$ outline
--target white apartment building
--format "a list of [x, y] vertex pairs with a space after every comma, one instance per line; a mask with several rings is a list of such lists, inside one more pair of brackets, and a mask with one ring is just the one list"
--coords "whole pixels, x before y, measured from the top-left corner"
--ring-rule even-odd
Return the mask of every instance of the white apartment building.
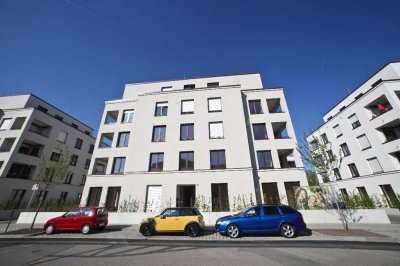
[[60, 184], [51, 184], [48, 191], [38, 190], [35, 194], [32, 202], [38, 201], [41, 196], [45, 200], [56, 199], [67, 200], [80, 198], [90, 162], [95, 140], [92, 136], [93, 129], [34, 95], [29, 94], [25, 95], [7, 96], [0, 97], [0, 204], [5, 208], [9, 208], [12, 203], [14, 208], [24, 207], [24, 203], [28, 203], [33, 193], [32, 186], [37, 183], [37, 177], [42, 160], [57, 160], [60, 154], [60, 145], [66, 146], [71, 155], [71, 160], [67, 176]]
[[388, 64], [373, 75], [323, 116], [324, 123], [306, 138], [311, 143], [314, 136], [332, 143], [332, 154], [339, 156], [340, 149], [344, 157], [340, 169], [335, 169], [331, 183], [345, 195], [349, 193], [358, 193], [362, 196], [371, 195], [383, 196], [391, 204], [397, 200], [395, 194], [400, 194], [400, 62]]
[[264, 89], [259, 73], [213, 77], [188, 79], [143, 83], [126, 84], [123, 99], [106, 102], [92, 161], [81, 201], [81, 205], [105, 205], [110, 211], [114, 211], [129, 202], [142, 204], [140, 210], [156, 211], [165, 206], [193, 206], [196, 200], [203, 199], [203, 203], [212, 203], [212, 210], [227, 210], [238, 202], [238, 196], [245, 197], [249, 202], [251, 195], [254, 202], [285, 203], [288, 197], [293, 199], [294, 187], [308, 185], [301, 158], [296, 150], [296, 138], [282, 88]]

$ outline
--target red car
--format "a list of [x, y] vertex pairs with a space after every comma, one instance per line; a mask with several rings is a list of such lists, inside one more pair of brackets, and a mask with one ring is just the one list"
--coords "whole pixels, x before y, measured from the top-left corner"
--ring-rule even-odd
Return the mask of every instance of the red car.
[[61, 216], [48, 220], [44, 225], [44, 229], [47, 234], [51, 234], [57, 231], [80, 231], [84, 234], [88, 234], [93, 230], [99, 229], [100, 230], [104, 229], [108, 223], [108, 212], [106, 208], [102, 207], [79, 207], [70, 210]]

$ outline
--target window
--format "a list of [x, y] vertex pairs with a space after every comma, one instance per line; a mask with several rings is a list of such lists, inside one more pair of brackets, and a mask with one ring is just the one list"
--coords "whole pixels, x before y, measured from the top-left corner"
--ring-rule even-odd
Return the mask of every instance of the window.
[[348, 167], [351, 173], [352, 177], [359, 177], [359, 174], [355, 164], [353, 163], [349, 164], [348, 163]]
[[341, 176], [340, 172], [338, 168], [334, 168], [333, 170], [335, 178], [337, 179], [335, 180], [341, 180], [342, 179]]
[[60, 151], [53, 151], [50, 157], [50, 160], [53, 161], [58, 161], [60, 159], [61, 153]]
[[88, 195], [87, 202], [86, 206], [99, 206], [101, 194], [102, 192], [102, 187], [90, 187]]
[[210, 153], [210, 161], [211, 169], [226, 169], [225, 152], [225, 150], [211, 150]]
[[124, 110], [123, 113], [122, 119], [122, 123], [131, 123], [133, 122], [134, 114], [134, 110]]
[[270, 99], [267, 99], [267, 105], [269, 113], [283, 113], [282, 107], [280, 102], [280, 98], [274, 98]]
[[0, 130], [7, 130], [9, 127], [11, 123], [12, 118], [11, 120], [11, 118], [6, 118], [4, 119], [3, 119], [1, 124], [0, 126]]
[[90, 144], [88, 152], [89, 154], [93, 154], [94, 149], [94, 145], [92, 144]]
[[0, 148], [0, 152], [10, 152], [12, 148], [14, 143], [15, 143], [16, 138], [5, 138]]
[[78, 125], [77, 125], [74, 123], [72, 123], [71, 126], [76, 129], [78, 129]]
[[162, 86], [161, 91], [169, 91], [173, 90], [173, 87], [171, 86], [165, 86], [167, 87], [163, 87]]
[[151, 153], [150, 156], [150, 160], [149, 171], [163, 171], [164, 153]]
[[78, 138], [77, 137], [76, 142], [74, 147], [77, 149], [81, 149], [83, 141], [82, 139]]
[[65, 143], [68, 135], [69, 134], [63, 131], [61, 131], [58, 133], [57, 140], [58, 141], [62, 143]]
[[38, 105], [37, 108], [39, 111], [46, 113], [48, 112], [48, 109], [40, 105]]
[[342, 151], [344, 156], [346, 157], [347, 156], [351, 155], [350, 151], [346, 143], [344, 143], [340, 145]]
[[334, 161], [335, 159], [334, 155], [333, 154], [332, 150], [328, 150], [327, 153], [328, 158], [330, 162]]
[[329, 141], [326, 134], [324, 132], [321, 136], [321, 138], [323, 142], [323, 144], [325, 144], [329, 143]]
[[166, 128], [166, 126], [154, 126], [153, 129], [152, 142], [165, 142]]
[[369, 199], [369, 196], [365, 188], [366, 187], [357, 187], [359, 193], [362, 199], [365, 200]]
[[285, 122], [273, 122], [271, 123], [272, 127], [273, 133], [275, 139], [285, 139], [290, 138], [288, 134], [287, 127], [287, 123]]
[[108, 211], [116, 212], [118, 209], [119, 199], [120, 195], [121, 187], [109, 187], [107, 192], [106, 201], [105, 207], [106, 207]]
[[209, 125], [209, 138], [212, 139], [224, 138], [223, 125], [223, 123], [221, 122], [210, 122]]
[[209, 98], [208, 101], [208, 111], [211, 112], [218, 112], [222, 111], [221, 100], [221, 98]]
[[87, 135], [91, 136], [91, 132], [87, 130], [86, 130], [83, 132]]
[[257, 216], [261, 215], [260, 214], [261, 207], [257, 206], [257, 207], [252, 208], [248, 210], [245, 214], [246, 217]]
[[55, 116], [55, 120], [56, 119], [60, 121], [63, 121], [63, 117], [61, 117], [61, 116], [56, 114]]
[[116, 124], [117, 122], [118, 115], [118, 111], [109, 111], [106, 113], [105, 124]]
[[195, 89], [195, 84], [186, 84], [188, 85], [184, 85], [184, 89]]
[[94, 164], [94, 166], [92, 170], [92, 174], [95, 175], [102, 175], [106, 174], [106, 172], [108, 164], [108, 158], [96, 158]]
[[211, 197], [212, 209], [210, 209], [214, 212], [229, 211], [229, 205], [228, 184], [226, 183], [214, 183], [216, 184], [211, 184]]
[[99, 146], [99, 147], [104, 148], [108, 148], [112, 146], [113, 139], [114, 135], [114, 133], [102, 133], [100, 137]]
[[86, 175], [82, 175], [82, 179], [80, 185], [83, 186], [85, 185], [87, 176]]
[[353, 129], [357, 128], [357, 127], [361, 126], [361, 123], [360, 123], [356, 114], [352, 114], [354, 115], [351, 115], [348, 119], [350, 123], [351, 124]]
[[194, 112], [194, 100], [182, 100], [181, 105], [181, 113], [184, 114], [193, 114]]
[[186, 152], [180, 152], [179, 157], [180, 155], [179, 166], [179, 170], [193, 170], [194, 168], [194, 153], [193, 151], [190, 151]]
[[35, 166], [31, 165], [20, 164], [18, 163], [13, 163], [8, 172], [6, 177], [10, 178], [25, 179], [31, 179], [34, 171], [35, 171]]
[[367, 160], [371, 169], [371, 170], [374, 174], [377, 173], [382, 173], [383, 171], [383, 170], [377, 158], [375, 157], [373, 158], [371, 158]]
[[358, 141], [360, 146], [361, 150], [365, 150], [366, 149], [371, 148], [370, 142], [369, 141], [366, 135], [364, 134], [358, 137], [357, 138]]
[[346, 189], [344, 188], [340, 189], [340, 191], [343, 199], [344, 198], [348, 197], [348, 194]]
[[265, 169], [274, 168], [272, 160], [271, 151], [267, 150], [265, 151], [257, 151], [257, 155], [259, 167], [259, 169]]
[[168, 102], [158, 102], [157, 104], [156, 102], [155, 116], [167, 116], [168, 112]]
[[11, 128], [11, 130], [17, 130], [21, 129], [26, 119], [26, 117], [17, 117], [14, 122]]
[[266, 125], [263, 123], [259, 124], [252, 124], [253, 132], [255, 141], [256, 140], [268, 139], [266, 128]]
[[208, 88], [219, 87], [219, 82], [211, 82], [207, 83], [207, 86]]
[[309, 143], [310, 148], [312, 151], [316, 151], [314, 150], [318, 149], [318, 142], [315, 138], [310, 142]]
[[73, 173], [72, 172], [68, 172], [64, 183], [67, 184], [71, 184], [72, 179], [73, 177]]
[[112, 170], [112, 174], [123, 174], [124, 172], [125, 162], [126, 158], [124, 157], [118, 157], [114, 158], [114, 161]]
[[71, 156], [70, 165], [72, 166], [76, 166], [78, 160], [78, 156], [77, 155], [73, 155]]
[[341, 126], [337, 125], [333, 127], [333, 129], [337, 138], [340, 138], [338, 137], [342, 136], [342, 132], [340, 127]]
[[264, 213], [264, 215], [267, 216], [275, 215], [279, 215], [279, 213], [277, 207], [269, 206], [265, 206], [263, 207]]
[[261, 114], [263, 113], [261, 105], [261, 100], [249, 100], [249, 104], [250, 114]]
[[128, 147], [130, 135], [130, 132], [120, 132], [118, 138], [117, 147]]
[[182, 124], [180, 128], [180, 139], [181, 141], [188, 140], [194, 140], [194, 124]]
[[91, 161], [90, 159], [86, 159], [84, 169], [89, 169]]
[[13, 189], [9, 198], [6, 205], [6, 209], [15, 209], [19, 208], [21, 204], [23, 199], [26, 192], [26, 190], [20, 189]]

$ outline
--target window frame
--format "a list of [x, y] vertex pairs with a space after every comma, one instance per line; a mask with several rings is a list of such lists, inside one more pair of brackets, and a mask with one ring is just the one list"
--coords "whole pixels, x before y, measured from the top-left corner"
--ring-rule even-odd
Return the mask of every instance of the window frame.
[[[181, 124], [180, 127], [180, 141], [189, 141], [194, 140], [194, 123], [188, 123], [186, 124]], [[182, 132], [183, 128], [183, 127], [187, 127], [186, 133], [186, 135], [187, 133], [186, 138], [183, 138]], [[190, 132], [192, 132], [193, 133], [191, 137], [190, 135]], [[190, 131], [190, 127], [192, 128], [192, 131]], [[189, 139], [188, 137], [189, 135]]]
[[[265, 113], [263, 111], [261, 100], [262, 99], [254, 99], [252, 100], [248, 100], [248, 103], [250, 115], [261, 114]], [[257, 112], [257, 109], [255, 103], [259, 103], [260, 111], [261, 112]]]
[[[270, 150], [260, 150], [256, 152], [258, 153], [257, 154], [258, 168], [261, 169], [274, 169], [274, 166], [272, 156], [272, 151]], [[267, 163], [267, 157], [264, 155], [269, 153], [270, 161], [270, 165], [272, 166], [268, 166], [262, 167], [260, 163], [259, 157], [259, 153], [263, 153], [261, 154], [263, 161], [262, 161], [265, 165], [269, 165]]]
[[[194, 151], [183, 151], [179, 152], [179, 171], [190, 171], [194, 170]], [[184, 168], [181, 164], [181, 159], [183, 154], [188, 154], [185, 156], [187, 157], [182, 160], [185, 160], [185, 164]], [[191, 168], [189, 167], [190, 163], [189, 156], [187, 156], [191, 154], [192, 154], [193, 160], [193, 167]]]
[[[220, 149], [218, 150], [210, 150], [210, 168], [211, 170], [226, 169], [226, 154], [224, 149]], [[213, 153], [216, 153], [218, 163], [215, 165], [213, 165], [213, 159], [212, 161], [213, 155]], [[223, 164], [220, 163], [220, 153], [223, 154]]]
[[[155, 153], [150, 153], [149, 166], [148, 171], [151, 172], [161, 172], [163, 171], [164, 159], [164, 153], [162, 152], [159, 152]], [[154, 168], [152, 168], [152, 166], [153, 156], [157, 156], [156, 167]], [[161, 160], [160, 161], [160, 156], [163, 159]], [[157, 167], [160, 165], [158, 164], [161, 164], [161, 167]]]
[[[164, 142], [166, 141], [166, 125], [156, 125], [158, 126], [153, 126], [152, 139], [152, 141], [153, 143]], [[159, 137], [158, 139], [155, 139], [156, 131], [156, 129], [159, 129], [160, 130], [158, 135]], [[162, 139], [161, 137], [163, 134], [161, 133], [162, 131], [163, 128], [164, 130], [164, 138]]]
[[[192, 114], [194, 114], [195, 110], [194, 112], [195, 105], [194, 107], [194, 99], [189, 99], [185, 100], [181, 100], [181, 115]], [[193, 110], [191, 111], [184, 112], [183, 110], [184, 102], [192, 102], [193, 104]]]
[[[212, 121], [214, 122], [209, 122], [209, 127], [208, 125], [209, 131], [209, 139], [224, 139], [225, 137], [224, 132], [223, 121]], [[211, 125], [213, 124], [221, 124], [222, 132], [222, 136], [216, 137], [212, 137], [211, 132], [212, 132], [211, 129]]]
[[[221, 97], [211, 97], [213, 98], [208, 98], [207, 100], [208, 108], [208, 112], [211, 113], [218, 112], [222, 112], [222, 102]], [[215, 100], [219, 100], [219, 108], [221, 109], [217, 110], [210, 110], [210, 99], [211, 101]]]
[[[125, 172], [126, 157], [114, 157], [112, 168], [111, 174], [116, 175], [124, 174]], [[117, 161], [121, 160], [120, 161], [120, 162]]]

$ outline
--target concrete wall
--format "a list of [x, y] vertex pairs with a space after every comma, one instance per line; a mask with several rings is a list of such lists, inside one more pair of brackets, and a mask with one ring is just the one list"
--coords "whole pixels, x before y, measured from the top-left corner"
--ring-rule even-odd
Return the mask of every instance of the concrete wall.
[[[339, 216], [335, 212], [331, 212], [320, 210], [302, 210], [301, 212], [306, 223], [307, 224], [325, 223], [334, 224], [340, 224]], [[386, 213], [385, 209], [360, 209], [355, 212], [354, 216], [361, 219], [358, 223], [375, 224], [391, 224]], [[144, 218], [153, 217], [158, 214], [146, 213], [109, 213], [109, 225], [135, 224], [139, 224]], [[234, 214], [234, 212], [202, 212], [206, 225], [213, 226], [218, 218], [229, 215]], [[42, 212], [38, 214], [36, 221], [37, 224], [43, 224], [49, 219], [60, 216], [64, 213], [62, 212]], [[17, 224], [31, 223], [34, 216], [34, 212], [22, 212], [18, 219]]]

